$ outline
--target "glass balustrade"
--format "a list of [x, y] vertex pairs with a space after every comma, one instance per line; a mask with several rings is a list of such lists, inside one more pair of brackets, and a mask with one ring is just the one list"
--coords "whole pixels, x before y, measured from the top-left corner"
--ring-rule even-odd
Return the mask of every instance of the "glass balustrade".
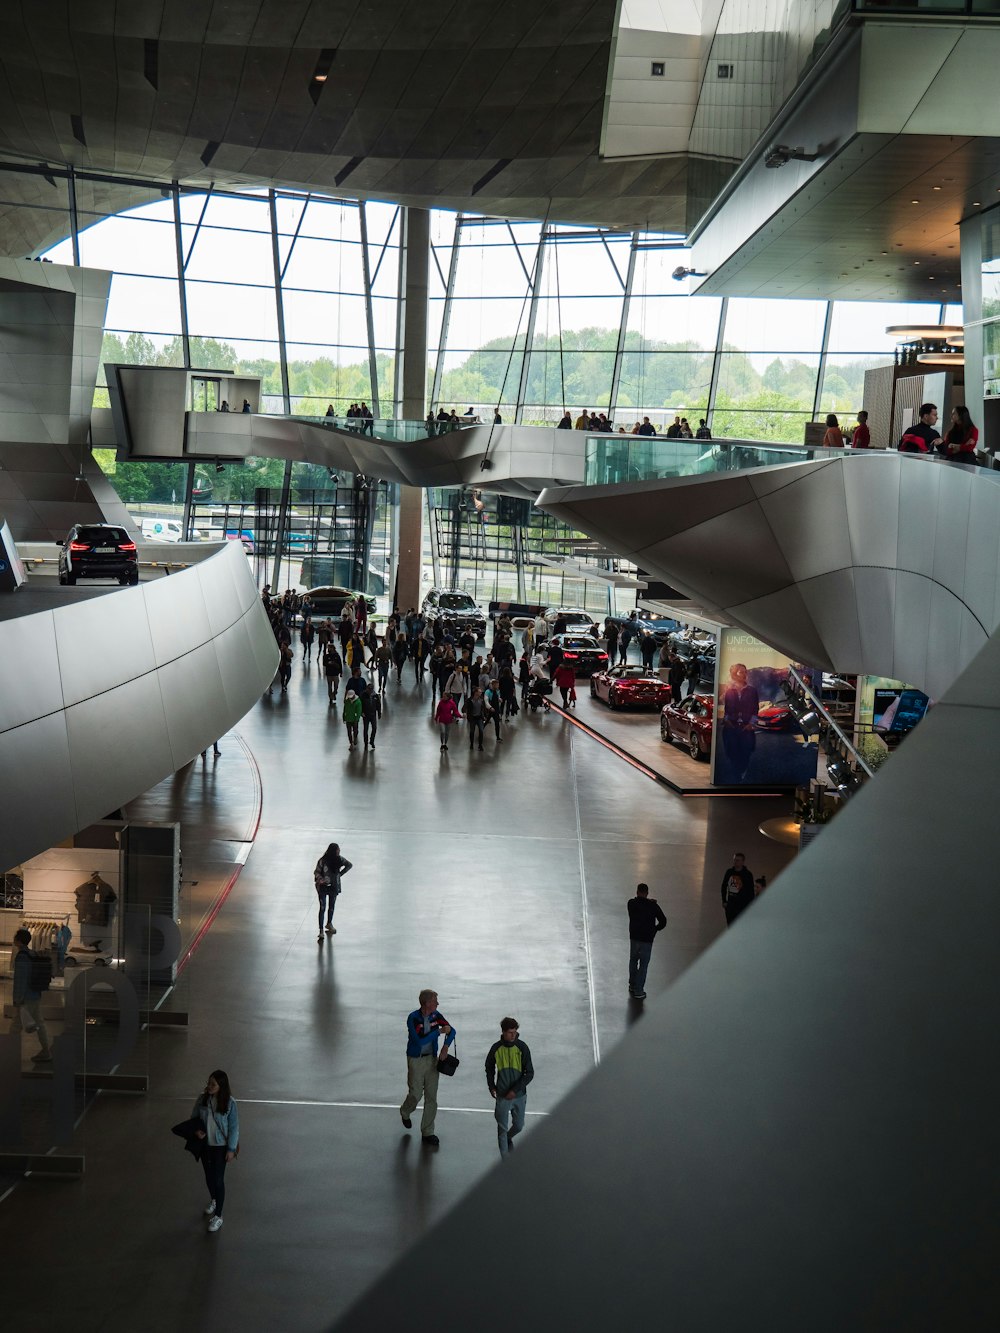
[[726, 440], [671, 439], [663, 437], [618, 437], [588, 436], [586, 441], [585, 485], [599, 485], [742, 470], [784, 463], [804, 462], [830, 454], [825, 448]]

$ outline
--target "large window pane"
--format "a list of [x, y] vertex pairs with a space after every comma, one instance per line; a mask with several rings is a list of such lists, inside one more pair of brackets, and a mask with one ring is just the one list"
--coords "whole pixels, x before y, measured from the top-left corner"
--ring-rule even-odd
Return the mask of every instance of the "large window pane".
[[271, 341], [278, 339], [274, 288], [245, 286], [197, 281], [187, 281], [186, 288], [189, 326], [190, 332], [218, 338], [232, 338], [247, 337]]
[[821, 344], [827, 303], [820, 301], [778, 300], [750, 298], [734, 298], [729, 300], [724, 333], [724, 346], [730, 350], [777, 353], [819, 351]]

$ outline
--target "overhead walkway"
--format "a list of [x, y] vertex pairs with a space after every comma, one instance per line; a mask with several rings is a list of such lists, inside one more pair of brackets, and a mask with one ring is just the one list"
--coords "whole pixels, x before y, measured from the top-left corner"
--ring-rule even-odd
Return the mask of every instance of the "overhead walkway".
[[416, 487], [475, 487], [533, 500], [547, 486], [595, 485], [647, 478], [734, 471], [813, 459], [819, 450], [744, 440], [706, 441], [596, 434], [550, 426], [459, 424], [458, 429], [429, 430], [425, 421], [377, 418], [365, 421], [291, 414], [184, 411], [185, 373], [172, 368], [112, 366], [108, 367], [115, 440], [122, 458], [199, 459], [227, 462], [254, 456], [300, 461]]

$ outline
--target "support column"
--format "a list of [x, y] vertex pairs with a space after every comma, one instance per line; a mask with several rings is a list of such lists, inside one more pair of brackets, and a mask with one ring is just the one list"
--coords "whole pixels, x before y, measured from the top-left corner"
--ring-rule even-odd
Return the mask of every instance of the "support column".
[[[424, 417], [427, 367], [427, 311], [429, 272], [430, 216], [428, 210], [407, 208], [403, 210], [400, 261], [400, 305], [397, 342], [397, 360], [402, 362], [400, 383], [402, 419], [421, 421]], [[423, 498], [420, 488], [400, 486], [398, 513], [398, 561], [395, 584], [395, 598], [401, 609], [420, 605], [423, 522]]]
[[965, 401], [982, 433], [980, 447], [996, 452], [1000, 442], [991, 432], [993, 414], [990, 410], [988, 422], [984, 388], [984, 336], [982, 298], [983, 243], [982, 236], [984, 219], [974, 214], [960, 223], [961, 300], [963, 309]]

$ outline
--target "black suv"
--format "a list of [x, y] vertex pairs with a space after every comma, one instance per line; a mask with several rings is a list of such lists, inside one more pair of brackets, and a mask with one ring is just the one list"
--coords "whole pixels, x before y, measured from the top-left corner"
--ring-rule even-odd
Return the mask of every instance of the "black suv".
[[61, 585], [74, 585], [78, 578], [116, 578], [121, 585], [136, 585], [139, 580], [136, 544], [124, 528], [106, 524], [75, 524], [59, 547], [58, 578]]
[[486, 617], [473, 598], [460, 590], [432, 588], [425, 597], [422, 608], [422, 612], [426, 620], [431, 623], [438, 619], [449, 622], [458, 630], [470, 629], [479, 638], [484, 638], [486, 630]]

